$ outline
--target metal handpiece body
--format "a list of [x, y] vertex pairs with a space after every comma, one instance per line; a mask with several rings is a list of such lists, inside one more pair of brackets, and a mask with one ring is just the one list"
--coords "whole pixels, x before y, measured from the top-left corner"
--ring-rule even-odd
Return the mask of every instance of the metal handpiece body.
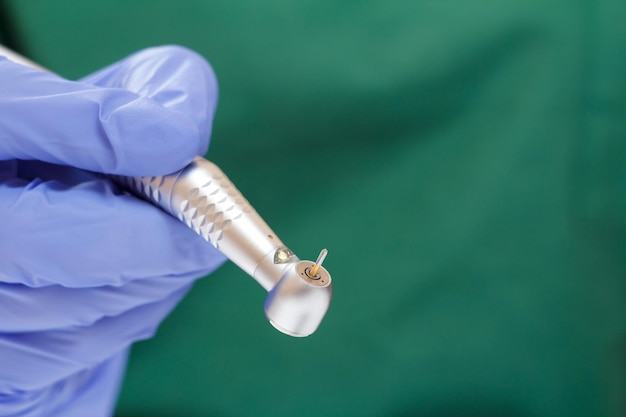
[[254, 279], [269, 292], [265, 304], [265, 312], [271, 323], [279, 330], [293, 336], [307, 336], [316, 330], [329, 307], [332, 295], [332, 284], [330, 274], [322, 265], [312, 275], [311, 270], [315, 263], [309, 261], [301, 261], [292, 251], [288, 249], [225, 175], [216, 165], [201, 157], [196, 157], [191, 163], [181, 170], [170, 175], [153, 177], [130, 177], [114, 176], [114, 180], [137, 195], [157, 205], [183, 222], [224, 254]]

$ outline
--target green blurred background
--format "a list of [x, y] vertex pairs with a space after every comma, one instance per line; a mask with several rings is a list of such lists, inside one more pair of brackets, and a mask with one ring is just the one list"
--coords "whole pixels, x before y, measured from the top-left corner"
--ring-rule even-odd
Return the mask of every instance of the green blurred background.
[[11, 14], [10, 43], [41, 64], [69, 78], [76, 79], [144, 47], [175, 43], [197, 50], [213, 64], [220, 83], [220, 103], [208, 157], [222, 167], [287, 245], [302, 257], [313, 259], [324, 245], [331, 252], [325, 264], [333, 274], [335, 293], [332, 307], [316, 335], [294, 340], [271, 329], [263, 314], [264, 290], [231, 263], [199, 282], [152, 339], [134, 345], [116, 416], [502, 416], [626, 416], [626, 29], [625, 1], [289, 1], [285, 0], [223, 1], [138, 1], [0, 0]]

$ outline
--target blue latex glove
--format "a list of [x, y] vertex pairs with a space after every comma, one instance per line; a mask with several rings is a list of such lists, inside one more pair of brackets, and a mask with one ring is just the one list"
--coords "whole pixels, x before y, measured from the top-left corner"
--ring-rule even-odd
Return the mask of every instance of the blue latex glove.
[[217, 99], [217, 83], [209, 64], [193, 52], [176, 46], [144, 50], [75, 83], [54, 75], [33, 70], [0, 58], [0, 416], [111, 416], [124, 369], [127, 350], [134, 341], [150, 337], [196, 279], [212, 272], [225, 260], [222, 255], [177, 220], [149, 204], [121, 191], [110, 181], [87, 171], [126, 175], [160, 175], [180, 169], [196, 155], [206, 153]]

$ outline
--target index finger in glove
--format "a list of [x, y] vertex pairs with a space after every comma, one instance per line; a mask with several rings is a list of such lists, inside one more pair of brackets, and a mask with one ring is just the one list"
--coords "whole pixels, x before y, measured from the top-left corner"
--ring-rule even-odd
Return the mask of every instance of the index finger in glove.
[[[0, 57], [0, 114], [4, 115], [0, 128], [0, 159], [32, 159], [106, 173], [125, 175], [162, 175], [180, 169], [199, 153], [206, 151], [210, 126], [217, 95], [216, 83], [210, 66], [197, 55], [180, 48], [158, 48], [131, 57], [80, 82], [67, 81], [53, 74], [25, 67]], [[196, 93], [185, 94], [193, 89]]]
[[200, 143], [196, 154], [203, 155], [207, 151], [213, 118], [217, 107], [218, 87], [215, 75], [210, 65], [201, 56], [186, 48], [177, 46], [163, 46], [145, 49], [82, 79], [82, 82], [110, 88], [122, 88], [153, 100], [165, 107], [179, 112], [192, 119], [198, 128], [200, 135]]

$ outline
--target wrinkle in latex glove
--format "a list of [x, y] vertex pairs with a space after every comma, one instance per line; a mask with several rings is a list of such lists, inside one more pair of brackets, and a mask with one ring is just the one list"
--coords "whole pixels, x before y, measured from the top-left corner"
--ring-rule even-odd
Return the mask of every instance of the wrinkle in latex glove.
[[[81, 82], [69, 82], [53, 74], [21, 66], [4, 58], [0, 58], [0, 79], [2, 83], [0, 98], [0, 114], [4, 115], [0, 128], [0, 159], [31, 159], [81, 168], [92, 171], [125, 175], [160, 175], [173, 172], [185, 165], [197, 154], [203, 154], [207, 150], [212, 117], [216, 108], [217, 86], [213, 72], [205, 61], [185, 49], [169, 47], [164, 58], [163, 49], [153, 49], [142, 52], [86, 78]], [[146, 69], [152, 65], [162, 65], [161, 69]]]
[[217, 84], [211, 68], [199, 55], [178, 46], [146, 49], [75, 83], [0, 58], [0, 186], [0, 396], [0, 416], [111, 415], [124, 366], [124, 353], [132, 342], [152, 336], [161, 320], [171, 311], [197, 278], [209, 274], [223, 263], [223, 256], [180, 222], [151, 205], [132, 197], [95, 172], [129, 175], [160, 175], [180, 169], [196, 155], [206, 152], [217, 101]]

